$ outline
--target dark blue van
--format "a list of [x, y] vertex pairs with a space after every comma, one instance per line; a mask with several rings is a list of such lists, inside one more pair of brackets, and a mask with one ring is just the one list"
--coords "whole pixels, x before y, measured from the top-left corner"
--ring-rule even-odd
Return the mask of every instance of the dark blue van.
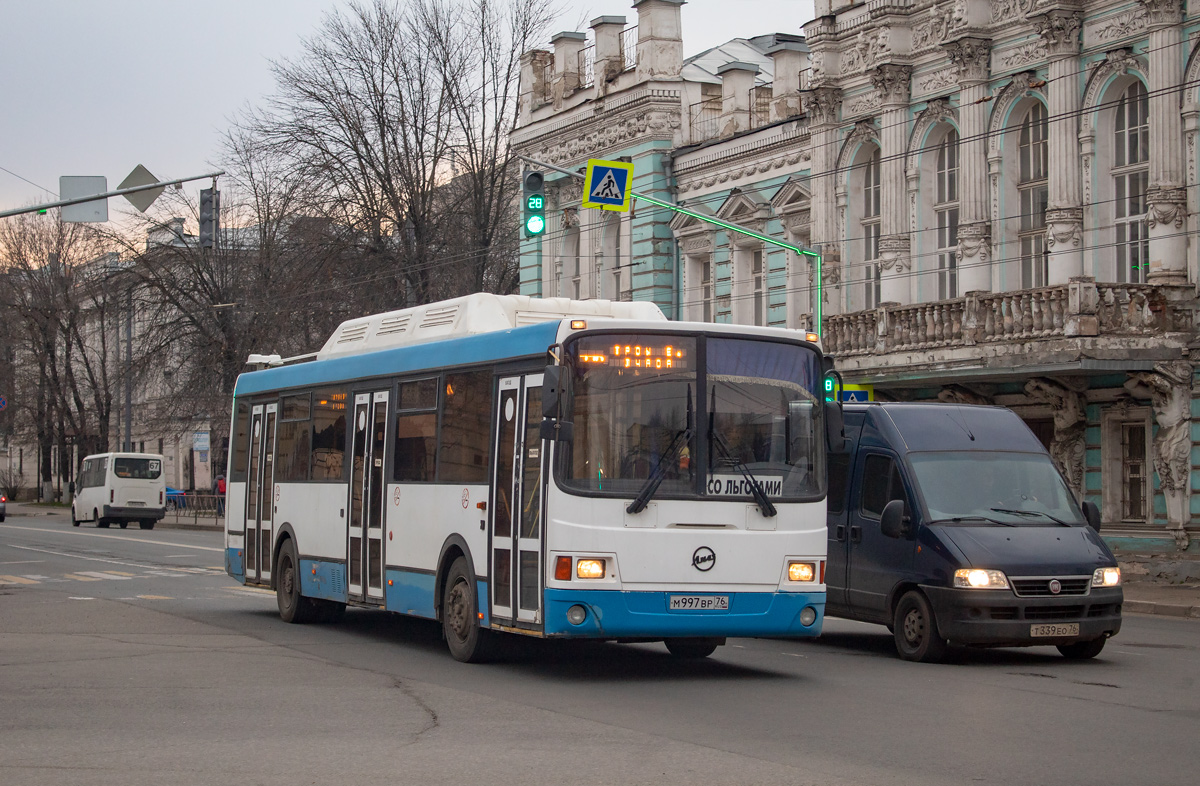
[[1093, 658], [1120, 628], [1123, 595], [1117, 559], [1099, 536], [1099, 513], [1094, 503], [1076, 501], [1044, 447], [1016, 414], [1005, 408], [938, 403], [845, 404], [845, 451], [830, 454], [828, 512], [827, 614], [888, 625], [901, 658], [919, 661], [939, 661], [949, 644], [975, 646], [1055, 645], [1067, 658]]

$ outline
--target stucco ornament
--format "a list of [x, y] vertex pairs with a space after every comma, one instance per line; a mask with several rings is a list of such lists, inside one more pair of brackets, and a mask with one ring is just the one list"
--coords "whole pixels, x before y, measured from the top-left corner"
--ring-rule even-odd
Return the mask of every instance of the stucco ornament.
[[1055, 381], [1045, 378], [1032, 378], [1025, 384], [1025, 391], [1033, 400], [1051, 405], [1053, 412], [1054, 438], [1050, 446], [1050, 453], [1077, 498], [1082, 498], [1085, 462], [1086, 437], [1086, 417], [1083, 397], [1077, 392]]
[[1190, 479], [1190, 457], [1192, 444], [1190, 434], [1190, 411], [1192, 366], [1185, 362], [1156, 364], [1154, 372], [1133, 372], [1125, 386], [1134, 397], [1150, 399], [1158, 426], [1154, 439], [1154, 466], [1166, 503], [1168, 522], [1167, 527], [1180, 549], [1186, 549], [1190, 539], [1184, 527], [1190, 518], [1188, 499]]

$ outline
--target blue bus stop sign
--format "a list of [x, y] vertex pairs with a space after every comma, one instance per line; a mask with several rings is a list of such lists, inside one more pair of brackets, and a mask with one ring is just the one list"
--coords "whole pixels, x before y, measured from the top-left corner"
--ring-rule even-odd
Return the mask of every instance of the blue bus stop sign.
[[4, 396], [0, 395], [0, 411], [3, 411], [7, 406], [7, 401]]

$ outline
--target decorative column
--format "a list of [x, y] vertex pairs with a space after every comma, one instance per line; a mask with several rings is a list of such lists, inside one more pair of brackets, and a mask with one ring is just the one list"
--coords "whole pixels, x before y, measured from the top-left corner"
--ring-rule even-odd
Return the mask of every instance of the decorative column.
[[[841, 248], [840, 239], [837, 234], [836, 177], [820, 176], [811, 179], [811, 242], [822, 254], [822, 279], [824, 299], [821, 310], [828, 315], [840, 313]], [[820, 86], [806, 94], [805, 106], [809, 120], [812, 156], [811, 171], [817, 173], [832, 173], [836, 167], [837, 125], [842, 98], [841, 89]], [[815, 292], [811, 302], [815, 303]]]
[[1048, 197], [1046, 247], [1049, 252], [1048, 284], [1065, 284], [1073, 277], [1083, 275], [1083, 211], [1081, 206], [1078, 127], [1078, 115], [1081, 105], [1081, 93], [1078, 79], [1081, 15], [1075, 10], [1054, 10], [1029, 17], [1046, 46], [1049, 59], [1048, 112]]
[[1187, 238], [1184, 226], [1186, 216], [1187, 194], [1184, 185], [1185, 156], [1179, 95], [1176, 91], [1183, 81], [1181, 10], [1181, 0], [1138, 0], [1146, 11], [1150, 27], [1147, 54], [1149, 58], [1149, 186], [1146, 197], [1147, 207], [1146, 222], [1150, 245], [1148, 282], [1158, 284], [1186, 283]]
[[1167, 527], [1181, 550], [1188, 549], [1189, 536], [1185, 528], [1191, 519], [1189, 499], [1192, 443], [1191, 434], [1191, 383], [1193, 371], [1192, 365], [1185, 360], [1156, 364], [1154, 372], [1133, 372], [1124, 387], [1135, 397], [1151, 399], [1158, 428], [1154, 437], [1154, 466], [1164, 498], [1168, 521]]
[[906, 217], [906, 184], [904, 164], [909, 127], [907, 121], [911, 68], [905, 65], [885, 64], [876, 68], [871, 75], [872, 82], [879, 92], [882, 106], [881, 119], [881, 228], [880, 251], [881, 281], [881, 302], [910, 303], [909, 284], [906, 276], [911, 267], [909, 226]]
[[961, 86], [958, 114], [960, 126], [959, 161], [959, 214], [957, 260], [959, 292], [990, 291], [992, 286], [991, 255], [991, 221], [988, 196], [987, 117], [990, 104], [986, 102], [991, 41], [985, 39], [965, 37], [944, 46], [958, 70], [958, 79]]

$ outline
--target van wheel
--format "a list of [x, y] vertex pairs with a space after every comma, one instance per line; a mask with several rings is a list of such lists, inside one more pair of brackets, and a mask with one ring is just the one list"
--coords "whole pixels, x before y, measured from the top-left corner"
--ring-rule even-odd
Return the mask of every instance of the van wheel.
[[682, 659], [701, 659], [710, 656], [720, 646], [725, 643], [723, 638], [675, 638], [664, 640], [665, 645], [672, 656]]
[[1065, 658], [1082, 660], [1092, 658], [1098, 655], [1103, 649], [1107, 640], [1106, 636], [1101, 638], [1064, 645], [1058, 645], [1057, 648]]
[[97, 522], [97, 528], [109, 528], [111, 523], [109, 520], [103, 519], [99, 519]]
[[934, 614], [926, 597], [917, 590], [906, 592], [897, 605], [893, 622], [895, 646], [900, 657], [905, 660], [923, 662], [939, 662], [946, 653], [947, 641], [941, 637]]
[[491, 632], [480, 629], [476, 593], [472, 584], [465, 557], [458, 557], [451, 566], [445, 585], [442, 608], [443, 633], [452, 656], [460, 662], [478, 663], [486, 660], [491, 656], [494, 643]]
[[80, 527], [81, 521], [77, 518], [76, 518], [74, 509], [72, 506], [71, 513], [71, 522], [74, 527]]
[[143, 521], [139, 523], [140, 529], [146, 530], [150, 530], [154, 529], [155, 522], [151, 521]]
[[300, 590], [299, 567], [294, 543], [289, 537], [282, 545], [278, 558], [275, 577], [277, 602], [281, 619], [288, 623], [301, 624], [311, 621], [317, 616], [316, 607], [312, 601], [301, 594]]
[[122, 529], [126, 529], [128, 525], [129, 521], [120, 521], [118, 526]]

